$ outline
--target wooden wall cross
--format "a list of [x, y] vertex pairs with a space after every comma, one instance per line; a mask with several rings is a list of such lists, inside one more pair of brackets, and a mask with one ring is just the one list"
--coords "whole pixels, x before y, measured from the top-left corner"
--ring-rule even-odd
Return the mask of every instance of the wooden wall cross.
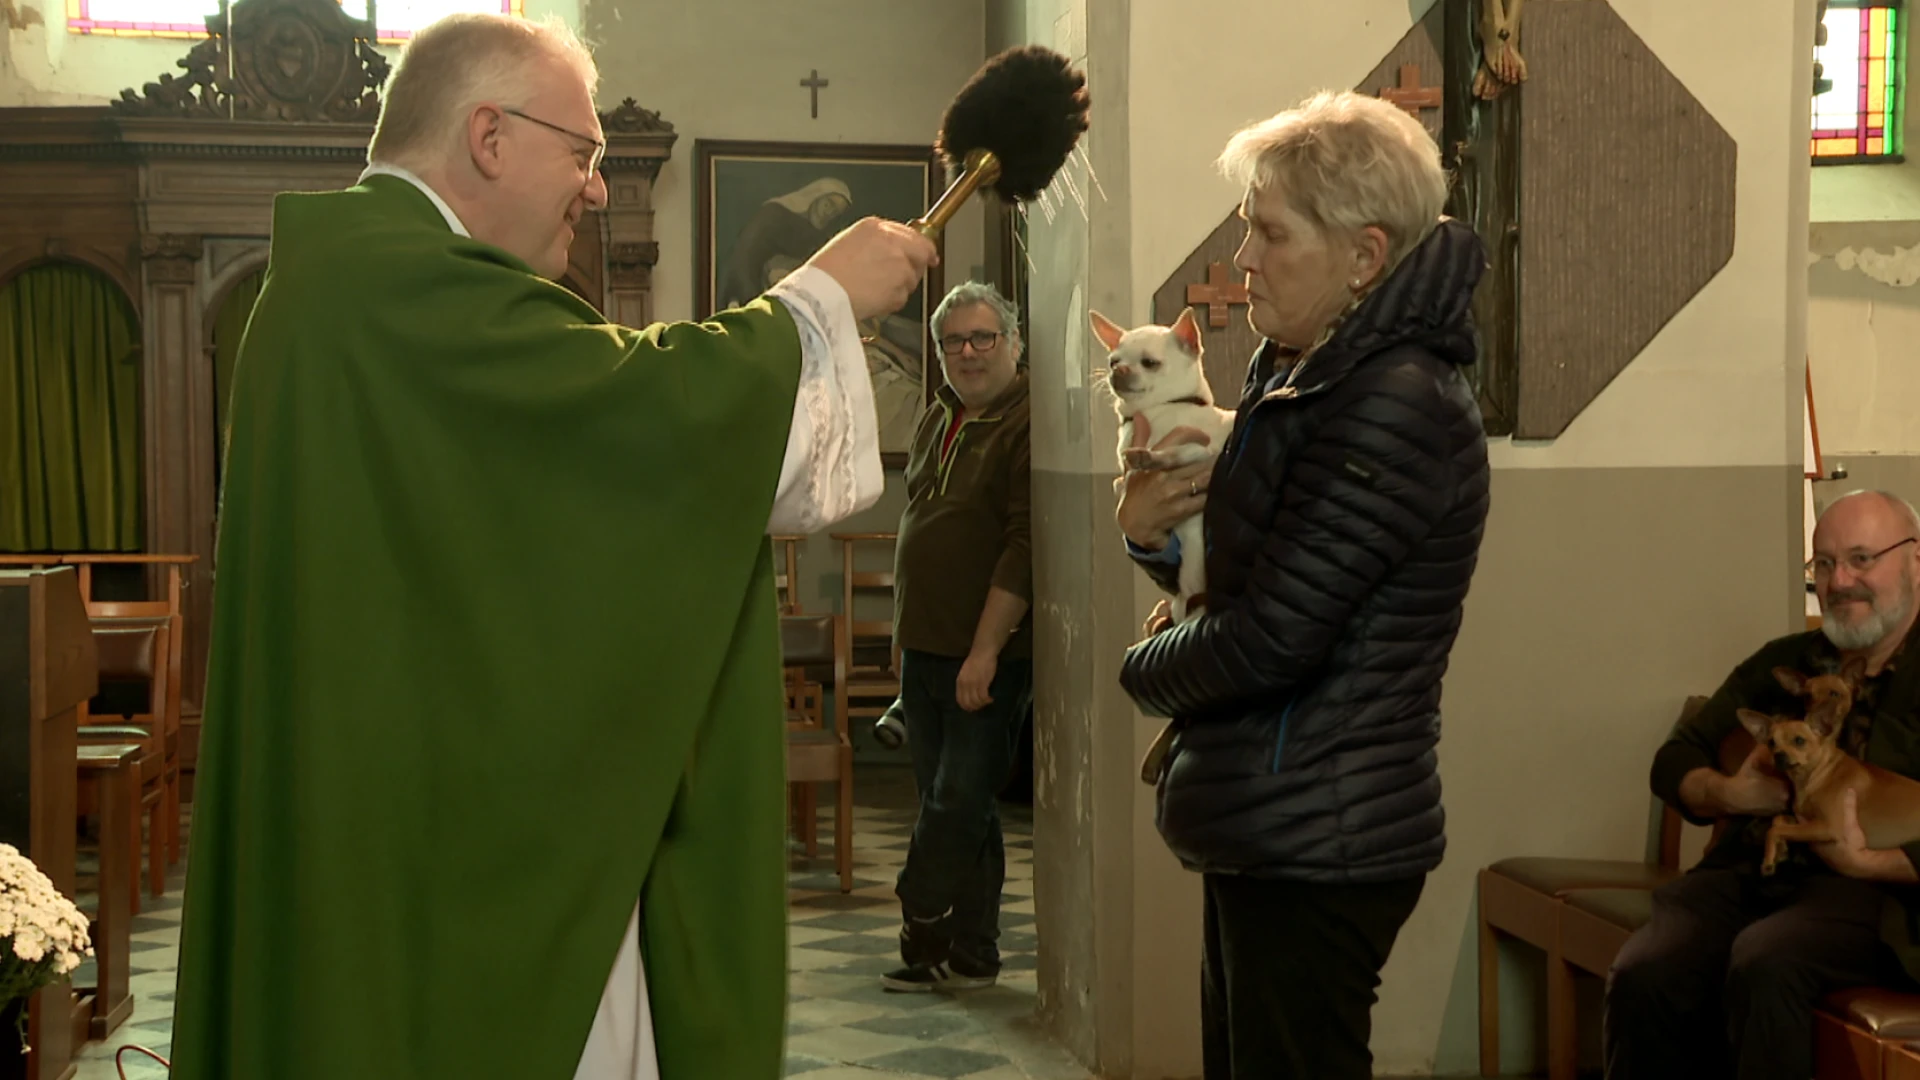
[[1418, 64], [1403, 64], [1399, 70], [1399, 85], [1379, 90], [1379, 97], [1416, 116], [1424, 109], [1439, 108], [1443, 105], [1443, 90], [1439, 87], [1422, 87], [1421, 74]]
[[1208, 266], [1208, 281], [1204, 284], [1192, 284], [1187, 287], [1186, 295], [1188, 304], [1204, 304], [1208, 306], [1209, 325], [1214, 329], [1227, 327], [1230, 306], [1248, 303], [1248, 291], [1244, 284], [1230, 281], [1228, 267], [1216, 261]]
[[819, 90], [829, 85], [829, 81], [820, 78], [816, 69], [812, 69], [808, 78], [800, 81], [799, 85], [810, 90], [811, 94], [811, 113], [813, 118], [818, 119], [818, 98]]

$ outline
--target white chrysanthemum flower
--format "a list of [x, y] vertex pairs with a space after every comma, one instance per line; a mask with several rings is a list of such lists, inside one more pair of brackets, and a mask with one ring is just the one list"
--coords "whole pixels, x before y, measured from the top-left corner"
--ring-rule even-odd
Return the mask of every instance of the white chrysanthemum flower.
[[86, 916], [67, 898], [59, 893], [35, 864], [10, 845], [0, 844], [0, 996], [10, 999], [35, 992], [44, 985], [72, 972], [93, 951]]

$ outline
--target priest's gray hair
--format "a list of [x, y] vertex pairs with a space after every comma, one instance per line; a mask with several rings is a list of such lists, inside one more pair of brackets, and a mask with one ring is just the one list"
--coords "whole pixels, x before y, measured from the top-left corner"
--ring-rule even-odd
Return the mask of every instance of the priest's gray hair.
[[951, 289], [936, 307], [930, 319], [930, 327], [937, 347], [946, 318], [956, 309], [978, 304], [987, 306], [996, 314], [1002, 332], [1010, 342], [1016, 359], [1022, 357], [1023, 345], [1019, 330], [1019, 315], [1015, 305], [990, 284], [969, 280]]
[[1216, 162], [1227, 178], [1255, 193], [1278, 187], [1291, 207], [1324, 232], [1356, 233], [1369, 226], [1379, 226], [1388, 238], [1387, 267], [1394, 266], [1436, 227], [1447, 198], [1447, 181], [1436, 143], [1417, 119], [1384, 99], [1347, 91], [1321, 91], [1295, 107], [1235, 133]]
[[564, 22], [556, 18], [533, 20], [497, 14], [467, 13], [442, 17], [415, 33], [385, 88], [380, 116], [368, 152], [369, 162], [401, 166], [416, 171], [438, 165], [465, 144], [467, 119], [478, 105], [491, 102], [507, 106], [519, 105], [537, 91], [544, 63], [557, 58], [572, 64], [586, 82], [590, 96], [598, 85], [598, 70], [591, 52]]

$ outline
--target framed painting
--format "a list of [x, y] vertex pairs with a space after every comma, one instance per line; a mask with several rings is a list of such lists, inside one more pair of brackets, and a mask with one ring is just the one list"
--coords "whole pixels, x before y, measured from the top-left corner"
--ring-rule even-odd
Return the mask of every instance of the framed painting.
[[[945, 188], [944, 169], [930, 146], [791, 143], [700, 140], [695, 147], [697, 178], [695, 229], [697, 318], [750, 301], [809, 257], [848, 224], [869, 215], [907, 223], [924, 213]], [[903, 467], [918, 420], [941, 378], [927, 319], [945, 288], [938, 264], [899, 313], [860, 324], [877, 406], [883, 461], [888, 467]]]

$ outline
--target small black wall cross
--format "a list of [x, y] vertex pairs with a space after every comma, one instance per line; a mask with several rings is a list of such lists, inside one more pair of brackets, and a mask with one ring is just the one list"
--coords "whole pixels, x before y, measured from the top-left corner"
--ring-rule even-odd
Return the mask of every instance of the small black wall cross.
[[811, 90], [812, 117], [818, 119], [818, 98], [819, 90], [829, 85], [829, 81], [820, 78], [816, 69], [810, 71], [809, 77], [800, 81], [801, 86]]

